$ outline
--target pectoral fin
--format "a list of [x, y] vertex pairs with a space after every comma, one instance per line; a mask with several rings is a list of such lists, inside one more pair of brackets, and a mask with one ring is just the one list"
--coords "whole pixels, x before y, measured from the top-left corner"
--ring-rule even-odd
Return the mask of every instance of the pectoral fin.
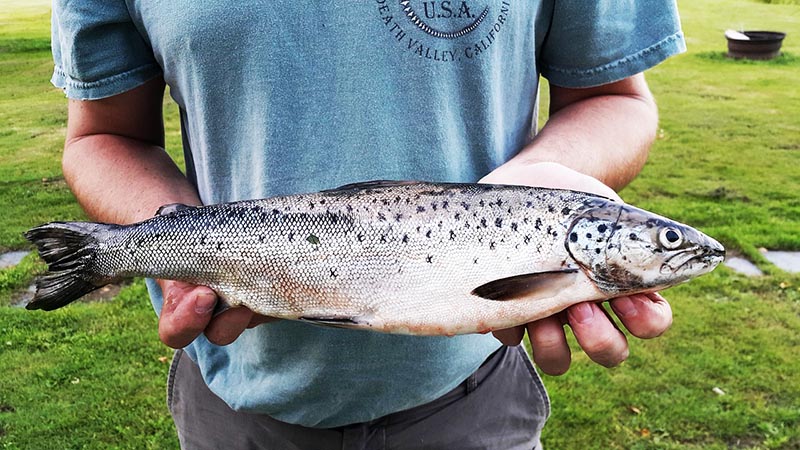
[[542, 298], [548, 298], [552, 297], [562, 290], [569, 288], [575, 280], [579, 269], [575, 268], [567, 268], [562, 270], [527, 274], [518, 275], [491, 281], [474, 289], [471, 294], [487, 299], [502, 301], [525, 297]]

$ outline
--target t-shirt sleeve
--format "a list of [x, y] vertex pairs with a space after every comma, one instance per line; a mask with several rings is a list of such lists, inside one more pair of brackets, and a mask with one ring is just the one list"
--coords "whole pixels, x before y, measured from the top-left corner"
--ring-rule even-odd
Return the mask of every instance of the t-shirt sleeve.
[[88, 0], [82, 1], [54, 0], [53, 5], [51, 29], [53, 55], [55, 66], [51, 82], [57, 87], [63, 89], [68, 97], [83, 100], [98, 99], [118, 94], [134, 88], [155, 77], [161, 73], [150, 47], [134, 25], [125, 2], [121, 0]]
[[596, 86], [620, 80], [641, 72], [686, 49], [675, 0], [624, 0], [567, 0], [555, 2], [549, 31], [542, 46], [539, 61], [542, 75], [555, 85], [576, 88]]

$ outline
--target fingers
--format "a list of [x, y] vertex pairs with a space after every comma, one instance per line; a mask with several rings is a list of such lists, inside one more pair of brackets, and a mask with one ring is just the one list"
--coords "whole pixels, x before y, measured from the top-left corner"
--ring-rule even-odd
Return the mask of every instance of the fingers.
[[591, 360], [606, 367], [613, 367], [618, 365], [628, 357], [629, 351], [626, 337], [616, 326], [599, 304], [584, 302], [570, 307], [567, 312], [569, 322], [578, 343]]
[[205, 330], [205, 334], [209, 341], [218, 345], [227, 345], [235, 341], [248, 326], [255, 315], [251, 310], [243, 307], [237, 307], [225, 311], [211, 321]]
[[648, 339], [660, 336], [672, 325], [672, 312], [669, 304], [659, 293], [649, 293], [617, 298], [610, 301], [611, 308], [631, 334], [639, 338]]
[[[606, 367], [614, 367], [623, 362], [630, 355], [627, 339], [608, 314], [601, 304], [586, 302], [574, 305], [566, 310], [566, 318], [579, 345], [591, 360]], [[669, 304], [659, 293], [649, 293], [617, 298], [610, 301], [611, 308], [631, 334], [639, 338], [647, 339], [659, 336], [669, 328], [672, 322], [672, 312]], [[570, 350], [560, 316], [552, 316], [526, 325], [535, 362], [543, 372], [551, 375], [559, 375], [565, 373], [569, 368], [571, 360]], [[507, 345], [517, 345], [522, 337], [521, 326], [510, 329], [496, 331], [494, 336]]]
[[560, 375], [566, 373], [569, 368], [571, 361], [571, 352], [566, 337], [565, 331], [562, 322], [558, 316], [552, 316], [528, 324], [527, 328], [532, 350], [534, 361], [541, 370], [549, 375]]
[[498, 339], [502, 343], [507, 346], [515, 346], [520, 344], [524, 335], [525, 331], [525, 326], [517, 326], [509, 329], [497, 330], [493, 331], [494, 337]]
[[176, 349], [184, 347], [193, 341], [207, 326], [211, 318], [213, 310], [217, 300], [216, 294], [207, 287], [191, 285], [187, 283], [168, 281], [160, 282], [164, 299], [161, 314], [159, 320], [159, 338], [168, 346]]

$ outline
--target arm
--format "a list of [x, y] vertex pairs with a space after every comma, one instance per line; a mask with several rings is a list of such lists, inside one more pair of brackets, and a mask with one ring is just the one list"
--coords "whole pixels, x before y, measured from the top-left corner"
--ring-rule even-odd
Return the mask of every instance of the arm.
[[[160, 79], [154, 79], [130, 91], [101, 100], [85, 101], [69, 100], [67, 133], [62, 165], [65, 179], [83, 208], [94, 220], [116, 223], [131, 223], [150, 218], [161, 205], [172, 203], [197, 205], [201, 203], [195, 190], [164, 150], [164, 133], [162, 117], [164, 82]], [[185, 347], [203, 331], [212, 342], [220, 344], [230, 343], [248, 326], [261, 322], [246, 308], [231, 309], [212, 320], [211, 316], [217, 297], [209, 288], [162, 280], [160, 284], [165, 298], [159, 322], [159, 336], [164, 343], [175, 348]]]
[[[483, 178], [481, 182], [514, 184], [524, 184], [576, 189], [618, 198], [611, 188], [620, 189], [632, 180], [642, 168], [655, 135], [657, 124], [657, 109], [643, 76], [640, 74], [614, 83], [589, 89], [571, 89], [551, 86], [551, 117], [537, 137], [516, 156]], [[628, 356], [627, 340], [599, 304], [582, 303], [571, 307], [563, 315], [550, 317], [521, 327], [495, 332], [495, 336], [507, 345], [519, 344], [527, 327], [535, 362], [548, 374], [561, 374], [568, 370], [571, 358], [563, 326], [564, 322], [569, 323], [578, 342], [591, 359], [606, 366], [615, 366]], [[623, 324], [634, 336], [647, 339], [662, 334], [671, 324], [672, 316], [668, 303], [658, 294], [639, 295], [611, 300], [611, 307]]]

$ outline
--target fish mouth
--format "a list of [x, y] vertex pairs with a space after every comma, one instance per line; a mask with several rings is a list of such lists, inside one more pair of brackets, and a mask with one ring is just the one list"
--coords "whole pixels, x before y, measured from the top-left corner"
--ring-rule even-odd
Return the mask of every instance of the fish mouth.
[[714, 240], [709, 246], [696, 246], [688, 248], [683, 251], [669, 257], [661, 266], [660, 271], [663, 274], [667, 274], [681, 272], [687, 272], [700, 274], [709, 272], [712, 270], [724, 260], [726, 252], [723, 246]]

